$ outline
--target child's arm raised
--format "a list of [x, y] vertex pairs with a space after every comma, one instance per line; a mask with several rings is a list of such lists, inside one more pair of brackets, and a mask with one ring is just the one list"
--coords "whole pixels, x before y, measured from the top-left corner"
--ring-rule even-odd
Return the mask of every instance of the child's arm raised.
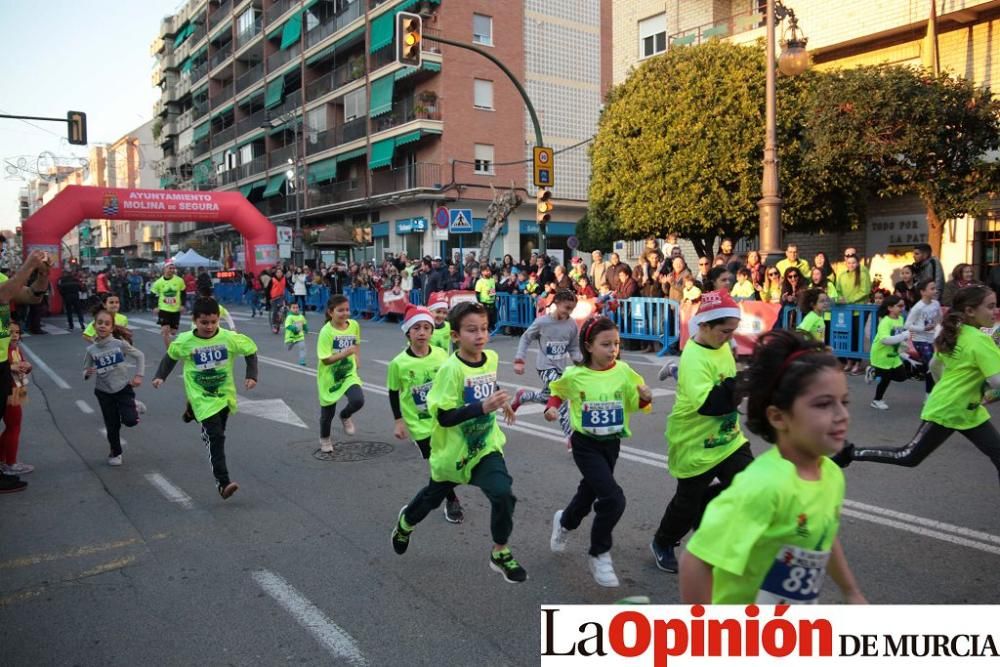
[[252, 389], [256, 386], [258, 377], [258, 357], [256, 352], [245, 356], [246, 366], [245, 386], [248, 390]]

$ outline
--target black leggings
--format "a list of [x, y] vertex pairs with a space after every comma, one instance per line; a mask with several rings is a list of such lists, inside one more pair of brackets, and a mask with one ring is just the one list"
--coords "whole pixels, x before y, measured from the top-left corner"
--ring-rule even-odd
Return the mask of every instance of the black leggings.
[[[855, 448], [851, 456], [851, 461], [868, 461], [908, 467], [915, 467], [934, 451], [956, 430], [928, 421], [923, 421], [911, 441], [900, 448]], [[971, 429], [957, 430], [964, 436], [978, 449], [990, 459], [1000, 474], [1000, 434], [989, 420]]]
[[[350, 417], [364, 406], [364, 395], [360, 385], [353, 385], [347, 389], [345, 393], [348, 403], [340, 412], [340, 419], [346, 419]], [[321, 406], [320, 427], [320, 438], [329, 438], [331, 434], [331, 425], [336, 412], [336, 403], [333, 404]]]
[[880, 379], [876, 388], [875, 400], [882, 400], [891, 382], [903, 382], [910, 378], [911, 373], [909, 364], [904, 361], [901, 366], [891, 369], [887, 369], [875, 368], [875, 376]]

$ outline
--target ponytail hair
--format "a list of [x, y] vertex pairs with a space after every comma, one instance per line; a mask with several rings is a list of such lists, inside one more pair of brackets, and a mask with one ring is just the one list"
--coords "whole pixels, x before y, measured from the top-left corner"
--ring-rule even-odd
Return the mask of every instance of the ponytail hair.
[[604, 331], [617, 329], [615, 323], [607, 317], [596, 315], [587, 319], [583, 324], [580, 329], [579, 345], [582, 357], [581, 365], [588, 366], [591, 362], [592, 357], [591, 353], [587, 347], [587, 344], [593, 341], [596, 336]]
[[978, 285], [961, 288], [956, 292], [951, 309], [948, 314], [943, 320], [941, 326], [941, 331], [935, 340], [935, 346], [936, 350], [945, 354], [950, 354], [954, 351], [962, 324], [968, 324], [968, 319], [965, 313], [966, 308], [975, 308], [982, 304], [992, 291], [989, 287]]
[[877, 319], [880, 319], [886, 316], [889, 308], [898, 304], [903, 300], [895, 295], [885, 295], [882, 302], [877, 311]]
[[811, 288], [806, 290], [805, 290], [800, 294], [798, 303], [800, 311], [804, 314], [807, 314], [812, 311], [819, 299], [825, 292], [819, 288]]
[[93, 310], [94, 314], [95, 324], [98, 316], [105, 313], [111, 319], [112, 325], [112, 337], [126, 342], [131, 346], [133, 343], [133, 336], [131, 330], [125, 327], [115, 324], [115, 315], [104, 307], [98, 307]]
[[772, 405], [783, 411], [789, 410], [797, 397], [803, 393], [805, 387], [817, 373], [827, 368], [840, 370], [839, 363], [822, 341], [817, 341], [797, 331], [785, 330], [773, 330], [759, 337], [754, 349], [750, 364], [737, 378], [737, 393], [748, 397], [747, 416], [747, 428], [770, 443], [777, 442], [777, 435], [767, 416], [767, 408]]

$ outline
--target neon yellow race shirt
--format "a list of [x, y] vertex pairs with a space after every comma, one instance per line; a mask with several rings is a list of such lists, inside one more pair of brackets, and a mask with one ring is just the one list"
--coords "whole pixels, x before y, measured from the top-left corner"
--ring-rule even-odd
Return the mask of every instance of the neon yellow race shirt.
[[827, 457], [820, 458], [820, 480], [803, 480], [792, 463], [783, 458], [776, 447], [772, 447], [736, 476], [730, 486], [708, 505], [701, 523], [686, 547], [690, 553], [713, 566], [712, 604], [750, 604], [816, 603], [825, 578], [828, 559], [839, 529], [839, 518], [845, 490], [844, 476], [840, 468]]
[[802, 331], [814, 339], [822, 343], [825, 339], [826, 324], [824, 318], [820, 316], [814, 311], [810, 311], [798, 324], [797, 329]]
[[[115, 326], [128, 327], [128, 318], [124, 315], [120, 313], [114, 313], [114, 322]], [[96, 336], [95, 321], [91, 321], [83, 331], [83, 335], [92, 338]]]
[[989, 420], [991, 415], [981, 404], [986, 378], [1000, 373], [1000, 350], [989, 335], [972, 326], [963, 324], [960, 328], [955, 348], [950, 354], [935, 353], [935, 357], [944, 365], [944, 371], [940, 380], [935, 385], [921, 413], [921, 419], [954, 429], [966, 429], [973, 428]]
[[668, 444], [668, 465], [670, 473], [676, 478], [687, 478], [703, 473], [725, 459], [747, 441], [739, 426], [739, 415], [736, 410], [724, 416], [706, 416], [698, 413], [711, 391], [724, 380], [735, 376], [736, 370], [735, 359], [728, 343], [715, 350], [699, 344], [692, 339], [684, 347], [680, 360], [675, 406], [668, 417], [665, 436]]
[[423, 357], [415, 357], [407, 350], [402, 351], [391, 361], [387, 371], [387, 389], [399, 392], [399, 400], [402, 417], [413, 439], [420, 440], [430, 437], [434, 426], [434, 421], [428, 409], [427, 397], [432, 387], [436, 373], [448, 357], [448, 353], [436, 347], [430, 347], [427, 355]]
[[886, 316], [881, 319], [878, 325], [875, 337], [872, 344], [870, 354], [870, 363], [874, 368], [889, 370], [901, 366], [903, 362], [899, 355], [899, 348], [901, 344], [886, 345], [881, 342], [883, 338], [893, 336], [903, 331], [904, 327], [903, 317], [893, 318]]
[[450, 354], [452, 348], [450, 336], [451, 332], [450, 322], [444, 321], [442, 328], [435, 328], [430, 339], [430, 346], [441, 349]]
[[[8, 361], [9, 357], [10, 333], [11, 311], [9, 303], [0, 304], [0, 363], [4, 363]], [[8, 280], [6, 275], [0, 273], [0, 284]]]
[[305, 335], [308, 331], [308, 326], [306, 317], [300, 313], [297, 315], [290, 313], [286, 316], [284, 324], [285, 335], [284, 336], [284, 343], [289, 344], [296, 343], [304, 340]]
[[470, 481], [473, 469], [480, 459], [492, 452], [502, 452], [506, 437], [497, 423], [495, 413], [485, 414], [451, 427], [443, 427], [438, 420], [438, 411], [456, 409], [470, 403], [481, 402], [488, 398], [497, 388], [497, 353], [484, 349], [485, 361], [481, 367], [470, 367], [454, 353], [445, 361], [435, 377], [431, 391], [427, 395], [428, 410], [433, 418], [433, 428], [431, 439], [430, 472], [433, 480], [466, 484]]
[[[558, 380], [550, 383], [549, 387], [551, 394], [569, 402], [570, 419], [573, 430], [594, 439], [613, 439], [630, 437], [629, 422], [630, 414], [640, 409], [637, 387], [645, 383], [642, 377], [623, 361], [617, 361], [611, 368], [601, 371], [592, 370], [584, 366], [570, 366]], [[646, 412], [652, 408], [647, 405]]]
[[496, 294], [496, 280], [493, 278], [486, 278], [480, 277], [476, 282], [474, 288], [478, 294], [480, 303], [491, 304], [495, 302]]
[[182, 298], [185, 291], [185, 284], [183, 279], [175, 275], [172, 279], [168, 280], [162, 277], [156, 280], [150, 288], [150, 291], [158, 296], [158, 309], [167, 312], [180, 312], [182, 305]]
[[167, 353], [171, 359], [183, 362], [183, 373], [185, 392], [196, 418], [200, 421], [216, 414], [228, 406], [230, 413], [235, 413], [237, 409], [237, 398], [233, 375], [234, 360], [238, 356], [248, 356], [257, 353], [257, 346], [249, 337], [220, 328], [212, 338], [198, 338], [193, 331], [181, 333], [169, 346]]
[[335, 404], [344, 394], [349, 387], [363, 384], [357, 370], [357, 358], [354, 354], [331, 364], [326, 364], [321, 360], [355, 345], [360, 345], [361, 335], [360, 326], [356, 320], [348, 320], [346, 329], [336, 329], [331, 321], [325, 324], [319, 333], [317, 345], [318, 366], [317, 371], [317, 385], [320, 404], [324, 406]]

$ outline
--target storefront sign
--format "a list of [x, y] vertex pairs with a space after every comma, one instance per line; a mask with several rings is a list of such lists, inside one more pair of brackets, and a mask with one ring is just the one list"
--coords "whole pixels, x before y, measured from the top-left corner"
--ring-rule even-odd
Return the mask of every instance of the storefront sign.
[[928, 235], [926, 213], [906, 215], [876, 216], [869, 217], [866, 229], [866, 254], [870, 256], [896, 250], [901, 251], [910, 250], [914, 245], [927, 242]]

